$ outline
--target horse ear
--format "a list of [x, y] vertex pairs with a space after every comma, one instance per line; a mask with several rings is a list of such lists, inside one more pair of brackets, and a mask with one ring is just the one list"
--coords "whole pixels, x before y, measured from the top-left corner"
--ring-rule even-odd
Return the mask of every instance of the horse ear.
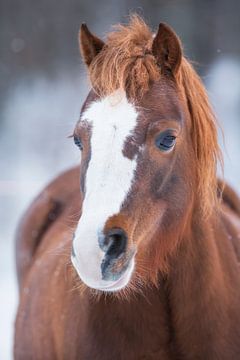
[[182, 48], [181, 43], [178, 37], [172, 29], [167, 25], [163, 23], [160, 23], [158, 31], [153, 41], [152, 48], [152, 52], [156, 59], [159, 66], [164, 70], [170, 71], [174, 75], [176, 74], [180, 66], [182, 57]]
[[85, 23], [84, 22], [81, 26], [79, 34], [79, 41], [80, 51], [84, 61], [87, 66], [89, 66], [95, 57], [102, 49], [104, 45], [104, 42], [100, 39], [91, 33]]

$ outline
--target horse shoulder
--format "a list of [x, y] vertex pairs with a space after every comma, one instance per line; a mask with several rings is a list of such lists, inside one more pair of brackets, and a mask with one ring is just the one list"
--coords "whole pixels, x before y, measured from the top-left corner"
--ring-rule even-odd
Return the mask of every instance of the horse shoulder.
[[229, 207], [234, 213], [240, 217], [240, 200], [239, 196], [230, 185], [226, 183], [224, 185], [223, 182], [219, 180], [218, 182], [219, 184], [219, 188], [223, 188], [222, 197], [223, 203]]
[[23, 216], [16, 231], [16, 262], [19, 288], [21, 288], [22, 282], [30, 267], [31, 266], [33, 257], [38, 247], [46, 233], [58, 219], [60, 215], [67, 206], [71, 197], [75, 193], [79, 193], [79, 167], [74, 168], [69, 170], [60, 175], [49, 184], [36, 198], [29, 207]]
[[231, 243], [235, 254], [237, 258], [238, 263], [240, 263], [240, 199], [236, 192], [227, 184], [226, 184], [223, 191], [221, 208], [222, 212], [222, 216], [221, 218], [224, 224], [226, 230], [227, 236], [227, 241]]
[[[17, 238], [17, 260], [20, 294], [20, 298], [15, 327], [15, 357], [20, 359], [24, 358], [49, 359], [56, 358], [57, 354], [63, 353], [62, 345], [66, 336], [71, 343], [73, 331], [68, 337], [69, 319], [73, 320], [70, 328], [74, 329], [85, 320], [81, 311], [78, 322], [74, 311], [82, 306], [75, 282], [75, 273], [72, 268], [70, 261], [71, 246], [73, 231], [80, 216], [81, 200], [79, 188], [79, 168], [74, 168], [61, 175], [48, 185], [33, 202], [24, 216], [19, 226]], [[76, 350], [73, 345], [73, 352]]]
[[235, 253], [240, 264], [240, 199], [237, 193], [233, 189], [230, 185], [224, 183], [224, 187], [222, 195], [222, 203], [221, 205], [223, 224], [224, 222], [227, 233], [228, 240], [232, 243]]

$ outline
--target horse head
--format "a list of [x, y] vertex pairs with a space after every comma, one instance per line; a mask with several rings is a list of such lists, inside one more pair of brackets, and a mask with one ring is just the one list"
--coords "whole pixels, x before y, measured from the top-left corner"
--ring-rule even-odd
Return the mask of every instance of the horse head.
[[84, 283], [91, 288], [107, 292], [117, 291], [123, 289], [140, 289], [143, 284], [158, 284], [158, 273], [168, 273], [169, 261], [190, 230], [194, 215], [198, 217], [210, 216], [211, 210], [216, 201], [216, 163], [219, 153], [215, 123], [203, 85], [190, 64], [184, 57], [180, 40], [171, 28], [162, 23], [154, 36], [144, 22], [134, 15], [128, 26], [119, 26], [114, 32], [110, 33], [105, 43], [90, 32], [85, 24], [80, 29], [80, 47], [83, 58], [88, 68], [92, 88], [83, 106], [80, 117], [74, 131], [74, 141], [81, 151], [81, 177], [80, 190], [83, 196], [82, 213], [73, 239], [72, 262], [77, 272]]

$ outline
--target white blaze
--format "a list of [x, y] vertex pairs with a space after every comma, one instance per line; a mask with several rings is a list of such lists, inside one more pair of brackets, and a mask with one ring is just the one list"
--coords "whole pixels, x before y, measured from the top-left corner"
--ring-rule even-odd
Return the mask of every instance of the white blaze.
[[82, 114], [82, 119], [88, 122], [91, 126], [91, 156], [86, 174], [85, 184], [86, 188], [85, 198], [83, 204], [82, 215], [77, 227], [73, 244], [76, 257], [71, 259], [81, 279], [89, 286], [93, 288], [104, 289], [111, 286], [111, 290], [116, 290], [126, 285], [130, 278], [133, 267], [133, 262], [129, 265], [124, 283], [120, 286], [120, 281], [118, 281], [119, 286], [114, 286], [114, 282], [106, 281], [102, 280], [101, 267], [101, 263], [105, 253], [100, 249], [98, 241], [98, 233], [102, 231], [108, 218], [115, 214], [119, 213], [121, 206], [125, 199], [130, 189], [136, 167], [136, 159], [131, 160], [123, 155], [123, 150], [124, 144], [127, 138], [132, 132], [136, 125], [137, 119], [137, 113], [133, 105], [128, 102], [125, 93], [118, 91], [112, 95], [98, 101], [92, 103], [86, 111]]

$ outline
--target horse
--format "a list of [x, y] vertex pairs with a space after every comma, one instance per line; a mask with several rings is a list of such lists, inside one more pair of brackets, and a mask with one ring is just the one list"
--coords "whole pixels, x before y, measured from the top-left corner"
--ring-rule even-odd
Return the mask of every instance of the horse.
[[91, 33], [86, 24], [82, 24], [79, 35], [80, 50], [88, 71], [91, 89], [84, 103], [72, 137], [81, 155], [80, 165], [64, 173], [51, 182], [33, 202], [21, 221], [16, 235], [16, 257], [20, 297], [15, 326], [14, 359], [27, 359], [133, 360], [146, 359], [227, 360], [240, 358], [240, 200], [232, 188], [217, 177], [217, 165], [222, 159], [217, 137], [217, 121], [211, 108], [205, 88], [193, 67], [184, 55], [180, 39], [168, 25], [161, 23], [155, 35], [140, 16], [133, 15], [127, 24], [117, 25], [104, 41]]

